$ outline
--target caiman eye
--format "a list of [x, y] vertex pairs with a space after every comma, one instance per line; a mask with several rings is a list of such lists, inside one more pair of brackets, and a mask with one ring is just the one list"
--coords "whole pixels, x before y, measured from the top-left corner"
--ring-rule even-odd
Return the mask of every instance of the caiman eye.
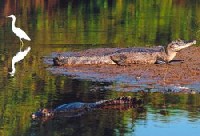
[[177, 48], [179, 46], [177, 44], [173, 44], [169, 47], [173, 48]]

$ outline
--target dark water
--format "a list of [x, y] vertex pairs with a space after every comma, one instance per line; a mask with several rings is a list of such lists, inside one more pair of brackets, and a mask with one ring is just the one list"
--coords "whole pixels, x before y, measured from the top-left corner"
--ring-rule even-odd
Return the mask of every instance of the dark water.
[[[120, 0], [94, 0], [50, 0], [52, 1], [42, 0], [29, 1], [23, 0], [18, 1], [2, 0], [0, 3], [0, 75], [0, 135], [5, 136], [17, 136], [28, 135], [32, 136], [49, 135], [49, 136], [78, 135], [131, 135], [135, 136], [158, 135], [180, 135], [184, 136], [191, 135], [197, 135], [200, 128], [200, 98], [199, 94], [175, 94], [128, 92], [110, 88], [110, 85], [118, 85], [118, 82], [98, 82], [82, 79], [75, 79], [65, 76], [54, 75], [46, 69], [50, 67], [44, 63], [43, 56], [49, 56], [52, 52], [75, 51], [91, 48], [104, 47], [120, 47], [162, 45], [174, 39], [180, 38], [187, 40], [196, 39], [198, 43], [200, 36], [200, 2], [194, 0], [190, 1], [186, 0], [148, 0], [128, 0], [124, 1]], [[30, 117], [31, 113], [42, 107], [54, 108], [60, 104], [79, 101], [86, 102], [93, 102], [104, 99], [114, 98], [123, 95], [127, 95], [136, 96], [143, 99], [145, 103], [145, 112], [139, 112], [134, 109], [118, 110], [97, 110], [91, 111], [79, 117], [69, 118], [63, 118], [41, 122], [33, 122]], [[16, 26], [22, 28], [31, 38], [30, 42], [24, 40], [24, 45], [23, 50], [30, 46], [32, 51], [21, 61], [16, 64], [16, 72], [14, 77], [10, 77], [7, 73], [11, 71], [11, 62], [12, 58], [20, 50], [19, 39], [12, 33], [11, 26], [11, 20], [5, 17], [11, 14], [15, 14], [17, 18]]]

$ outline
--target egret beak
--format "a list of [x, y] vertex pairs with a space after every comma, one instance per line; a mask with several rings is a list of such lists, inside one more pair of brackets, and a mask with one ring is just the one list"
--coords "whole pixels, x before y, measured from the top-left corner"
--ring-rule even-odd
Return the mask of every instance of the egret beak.
[[7, 16], [7, 18], [12, 16], [10, 15], [11, 16]]

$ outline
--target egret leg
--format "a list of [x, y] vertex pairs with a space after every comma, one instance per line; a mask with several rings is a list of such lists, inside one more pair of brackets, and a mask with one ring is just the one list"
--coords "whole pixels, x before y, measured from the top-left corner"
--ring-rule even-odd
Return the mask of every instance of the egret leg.
[[23, 47], [23, 42], [20, 38], [20, 52]]

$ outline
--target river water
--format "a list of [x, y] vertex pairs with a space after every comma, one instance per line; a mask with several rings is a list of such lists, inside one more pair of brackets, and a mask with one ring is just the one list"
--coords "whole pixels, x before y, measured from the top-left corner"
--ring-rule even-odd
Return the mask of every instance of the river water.
[[[196, 39], [198, 43], [200, 36], [200, 2], [196, 1], [178, 0], [129, 0], [125, 1], [119, 0], [60, 0], [37, 0], [33, 1], [21, 0], [17, 1], [7, 0], [1, 0], [0, 5], [0, 84], [0, 136], [40, 136], [44, 135], [53, 136], [59, 136], [70, 135], [77, 136], [108, 135], [153, 136], [157, 135], [162, 136], [177, 135], [186, 136], [190, 135], [194, 136], [198, 134], [200, 127], [200, 94], [169, 94], [154, 92], [145, 93], [141, 91], [136, 91], [130, 92], [113, 89], [109, 86], [118, 85], [118, 82], [99, 82], [88, 79], [80, 79], [69, 76], [57, 75], [52, 74], [48, 69], [51, 66], [44, 63], [44, 57], [50, 56], [52, 52], [77, 51], [93, 48], [102, 47], [127, 47], [144, 46], [163, 45], [172, 40], [180, 38], [187, 40]], [[145, 110], [141, 112], [133, 108], [116, 110], [112, 109], [100, 109], [94, 110], [77, 117], [67, 118], [52, 119], [40, 121], [33, 121], [30, 117], [31, 113], [36, 111], [41, 107], [54, 108], [61, 104], [80, 101], [83, 102], [93, 102], [104, 99], [116, 98], [123, 95], [135, 96], [144, 100]], [[21, 52], [30, 47], [30, 52], [19, 62], [15, 63], [16, 71], [13, 77], [7, 74], [12, 71], [11, 67], [12, 59], [20, 50], [20, 45], [19, 40], [13, 33], [11, 29], [11, 19], [5, 17], [14, 13], [17, 18], [16, 25], [24, 30], [30, 37], [31, 41], [24, 41], [24, 46], [21, 50]]]

